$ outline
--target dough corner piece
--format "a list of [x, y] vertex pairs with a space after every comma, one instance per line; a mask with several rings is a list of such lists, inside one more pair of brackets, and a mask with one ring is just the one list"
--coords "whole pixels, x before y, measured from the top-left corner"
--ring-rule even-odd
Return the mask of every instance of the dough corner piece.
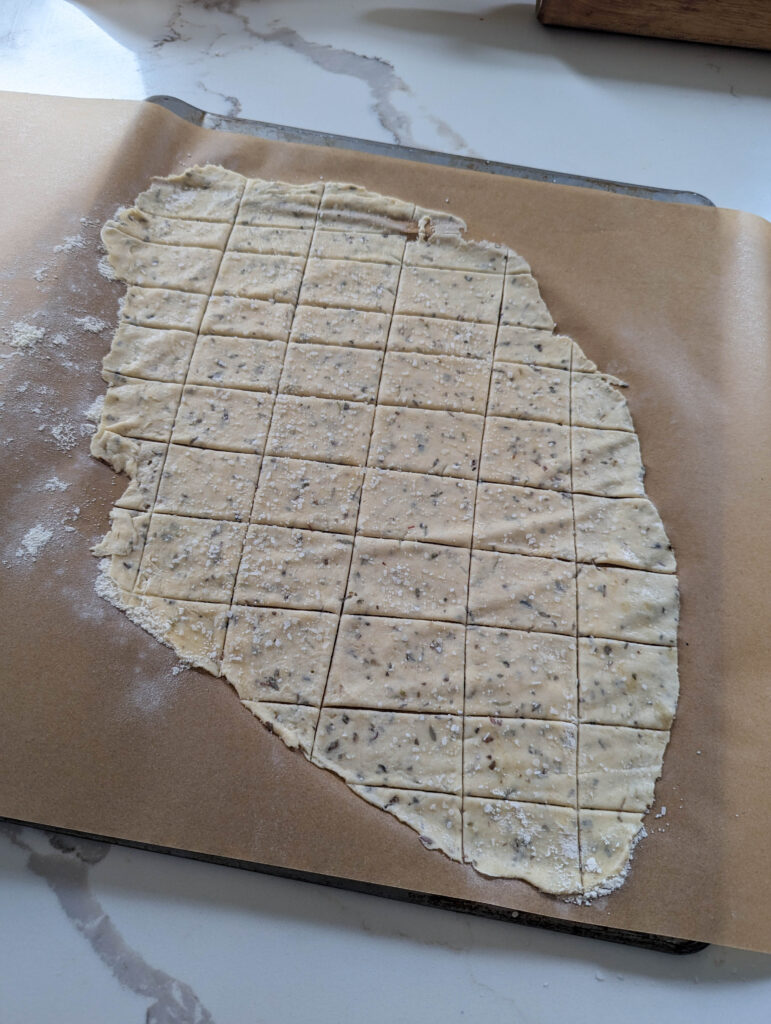
[[282, 740], [290, 750], [299, 750], [309, 758], [312, 747], [318, 711], [316, 707], [259, 701], [243, 700], [242, 704], [272, 732]]
[[427, 849], [441, 851], [451, 859], [459, 861], [462, 855], [461, 828], [461, 801], [459, 797], [447, 794], [366, 786], [352, 785], [351, 789], [365, 800], [375, 806], [388, 811], [400, 821], [418, 833], [420, 841]]
[[606, 896], [623, 885], [629, 873], [637, 844], [647, 836], [642, 813], [601, 811], [582, 811], [580, 817], [580, 837], [583, 890], [575, 902], [588, 903], [602, 896]]
[[[115, 560], [121, 555], [102, 559], [95, 588], [97, 593], [125, 613], [129, 619], [172, 650], [189, 666], [200, 667], [215, 676], [220, 676], [222, 652], [227, 623], [227, 611], [202, 603], [135, 594], [120, 587], [116, 581]], [[104, 550], [104, 541], [97, 548]]]
[[114, 274], [127, 285], [116, 332], [101, 371], [108, 388], [90, 452], [129, 481], [111, 510], [109, 531], [93, 551], [102, 560], [95, 590], [179, 657], [232, 685], [246, 710], [311, 765], [332, 771], [360, 798], [409, 827], [423, 846], [464, 864], [469, 876], [523, 881], [552, 896], [587, 901], [622, 885], [659, 777], [677, 701], [678, 593], [675, 558], [657, 511], [645, 494], [642, 452], [620, 381], [605, 374], [555, 323], [527, 259], [505, 244], [469, 239], [461, 217], [347, 182], [286, 183], [247, 177], [222, 167], [204, 164], [153, 182], [105, 224], [101, 233]]

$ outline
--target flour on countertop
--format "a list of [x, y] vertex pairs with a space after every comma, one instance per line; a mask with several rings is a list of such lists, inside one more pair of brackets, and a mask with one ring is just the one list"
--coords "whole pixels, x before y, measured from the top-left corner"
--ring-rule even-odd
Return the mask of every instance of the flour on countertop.
[[42, 549], [50, 540], [53, 535], [53, 531], [45, 527], [41, 523], [29, 529], [22, 539], [21, 544], [16, 553], [17, 557], [35, 560]]
[[49, 428], [58, 448], [64, 451], [67, 451], [74, 447], [77, 442], [78, 434], [72, 424], [61, 422]]
[[60, 480], [55, 474], [44, 483], [42, 489], [51, 492], [67, 490], [70, 486], [70, 484]]
[[81, 234], [74, 235], [65, 237], [64, 241], [53, 248], [54, 253], [69, 253], [86, 247], [86, 241]]
[[12, 347], [21, 350], [28, 350], [32, 348], [45, 337], [45, 329], [25, 321], [18, 321], [11, 326], [9, 338], [9, 342]]
[[82, 317], [76, 317], [75, 322], [79, 327], [88, 332], [93, 333], [100, 333], [106, 329], [109, 325], [102, 319], [89, 315]]

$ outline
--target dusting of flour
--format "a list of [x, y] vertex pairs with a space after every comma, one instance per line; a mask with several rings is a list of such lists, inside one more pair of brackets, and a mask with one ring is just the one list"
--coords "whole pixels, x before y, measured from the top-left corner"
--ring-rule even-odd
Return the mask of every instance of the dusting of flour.
[[22, 351], [32, 349], [45, 335], [45, 329], [25, 321], [18, 321], [11, 326], [9, 337], [9, 343], [12, 347]]
[[70, 484], [60, 480], [55, 474], [44, 483], [42, 489], [49, 492], [64, 491], [69, 488]]
[[97, 423], [100, 421], [105, 398], [104, 394], [101, 394], [94, 399], [90, 406], [86, 409], [84, 414], [87, 420], [93, 423]]
[[16, 553], [17, 557], [35, 560], [40, 552], [50, 540], [53, 535], [53, 531], [40, 524], [38, 524], [29, 529], [22, 539], [19, 547]]
[[109, 325], [102, 319], [89, 315], [83, 317], [75, 318], [75, 322], [82, 330], [92, 333], [100, 333], [106, 329]]

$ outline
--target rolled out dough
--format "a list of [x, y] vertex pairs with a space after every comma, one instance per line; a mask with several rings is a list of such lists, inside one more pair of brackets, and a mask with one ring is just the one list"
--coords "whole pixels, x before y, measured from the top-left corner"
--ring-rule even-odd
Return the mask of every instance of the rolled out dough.
[[549, 893], [584, 897], [620, 885], [653, 797], [676, 707], [678, 594], [674, 555], [655, 507], [645, 496], [639, 443], [624, 395], [555, 324], [527, 262], [506, 246], [464, 240], [462, 220], [346, 183], [287, 185], [208, 166], [156, 181], [102, 230], [110, 262], [129, 287], [103, 374], [109, 386], [92, 452], [130, 480], [112, 512], [110, 531], [95, 551], [104, 558], [101, 591], [138, 623], [189, 661], [228, 681], [250, 713], [315, 765], [338, 774], [355, 794], [414, 829], [423, 844], [488, 875], [525, 881]]

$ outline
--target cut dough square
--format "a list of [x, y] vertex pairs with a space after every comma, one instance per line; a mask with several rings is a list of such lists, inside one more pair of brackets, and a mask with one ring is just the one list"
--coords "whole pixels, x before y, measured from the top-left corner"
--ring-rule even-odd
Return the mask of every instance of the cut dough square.
[[280, 377], [285, 348], [285, 342], [259, 339], [205, 335], [198, 338], [188, 376], [188, 383], [202, 385], [232, 387], [260, 391], [271, 391], [276, 389]]
[[223, 672], [232, 683], [242, 700], [281, 702], [319, 706], [325, 685], [337, 626], [337, 616], [319, 611], [294, 611], [272, 608], [253, 608], [235, 605], [231, 610], [223, 661]]
[[208, 249], [196, 246], [155, 244], [139, 240], [116, 227], [106, 225], [102, 232], [102, 239], [108, 250], [108, 260], [119, 278], [132, 285], [156, 288], [170, 288], [207, 295], [211, 292], [222, 256], [219, 249]]
[[379, 401], [384, 404], [484, 414], [490, 375], [490, 366], [485, 360], [439, 355], [430, 355], [389, 351], [385, 358], [379, 396]]
[[355, 309], [343, 309], [306, 306], [298, 306], [294, 318], [290, 341], [295, 342], [325, 344], [372, 349], [385, 349], [390, 319], [388, 315], [374, 312], [367, 312]]
[[337, 400], [279, 395], [276, 402], [267, 448], [267, 454], [351, 465], [363, 465], [366, 459], [374, 408], [370, 405]]
[[415, 204], [371, 192], [358, 185], [332, 182], [326, 186], [320, 209], [319, 222], [321, 226], [339, 229], [395, 233], [407, 230], [411, 225], [415, 209]]
[[393, 308], [400, 267], [348, 260], [318, 259], [311, 257], [307, 263], [299, 300], [304, 304], [335, 307], [344, 304], [363, 311], [390, 313]]
[[465, 794], [576, 807], [576, 725], [520, 718], [475, 717], [466, 715], [464, 726], [464, 788]]
[[365, 786], [351, 785], [352, 790], [365, 800], [388, 811], [398, 819], [418, 832], [420, 840], [428, 849], [439, 849], [455, 860], [461, 860], [461, 798], [446, 794], [397, 789], [381, 786]]
[[671, 727], [674, 718], [678, 692], [677, 651], [676, 647], [664, 647], [602, 639], [581, 638], [579, 642], [579, 707], [581, 721], [603, 724], [665, 730]]
[[674, 575], [619, 568], [578, 565], [579, 631], [583, 636], [604, 637], [658, 645], [676, 645], [679, 601], [677, 579]]
[[399, 471], [370, 469], [366, 472], [357, 527], [359, 533], [366, 536], [427, 541], [470, 547], [474, 512], [474, 484], [468, 481]]
[[460, 794], [461, 776], [461, 719], [457, 716], [354, 709], [321, 709], [313, 758], [315, 763], [332, 770], [351, 783], [420, 789], [453, 794]]
[[254, 179], [247, 182], [236, 220], [237, 224], [291, 227], [312, 227], [315, 221], [323, 187], [320, 183], [290, 186], [280, 183]]
[[605, 725], [581, 724], [578, 761], [579, 797], [582, 808], [616, 811], [645, 811], [653, 801], [655, 783], [660, 774], [664, 751], [669, 739], [669, 732], [649, 729], [641, 730]]
[[463, 705], [464, 653], [464, 628], [459, 625], [414, 619], [342, 615], [325, 700], [326, 705], [442, 713], [461, 713]]
[[103, 371], [152, 380], [174, 383], [183, 383], [197, 336], [192, 332], [148, 328], [122, 323], [115, 333], [110, 350], [102, 360]]
[[507, 255], [506, 270], [507, 274], [531, 273], [532, 269], [527, 261], [521, 254], [510, 248], [506, 250]]
[[573, 451], [573, 486], [576, 491], [611, 497], [644, 497], [643, 481], [644, 473], [638, 438], [635, 434], [623, 431], [574, 427], [572, 431]]
[[210, 221], [233, 222], [246, 181], [241, 175], [217, 166], [208, 165], [186, 169], [183, 173], [154, 181], [149, 189], [139, 195], [135, 204], [142, 211], [154, 215]]
[[499, 326], [495, 349], [495, 360], [536, 365], [569, 371], [571, 367], [572, 340], [568, 336], [556, 335], [550, 331], [517, 326], [503, 326]]
[[182, 398], [172, 434], [172, 441], [204, 448], [260, 453], [264, 447], [274, 399], [272, 395], [248, 391], [222, 388], [187, 385], [183, 390]]
[[351, 556], [352, 540], [346, 536], [272, 526], [252, 525], [248, 529], [235, 591], [235, 602], [243, 604], [339, 612], [343, 599]]
[[376, 400], [383, 354], [375, 350], [327, 345], [303, 344], [289, 344], [281, 382], [281, 391], [290, 394], [372, 402]]
[[500, 318], [501, 325], [521, 326], [553, 331], [555, 324], [541, 296], [537, 282], [530, 274], [522, 273], [514, 275], [507, 275], [505, 280]]
[[435, 235], [425, 241], [412, 241], [407, 244], [404, 256], [404, 265], [503, 274], [506, 266], [506, 250], [504, 246], [488, 243], [468, 242], [458, 238]]
[[145, 327], [181, 330], [194, 332], [198, 330], [208, 299], [206, 295], [195, 294], [183, 291], [129, 286], [120, 309], [120, 317], [123, 322]]
[[574, 498], [576, 539], [578, 559], [585, 562], [603, 563], [634, 568], [671, 572], [675, 570], [675, 559], [661, 520], [653, 504], [645, 498], [607, 498], [576, 494]]
[[90, 449], [92, 455], [107, 462], [118, 472], [125, 473], [129, 478], [129, 483], [122, 495], [115, 501], [115, 506], [138, 511], [151, 509], [154, 503], [160, 474], [166, 455], [167, 446], [163, 443], [150, 442], [122, 436], [101, 428], [92, 438]]
[[464, 840], [465, 858], [481, 873], [488, 876], [522, 878], [543, 891], [558, 894], [574, 893], [581, 889], [576, 811], [571, 808], [469, 797], [464, 800]]
[[273, 255], [293, 256], [307, 258], [313, 233], [310, 228], [294, 228], [274, 226], [258, 226], [236, 225], [232, 230], [228, 244], [229, 252], [252, 252]]
[[465, 622], [469, 551], [460, 548], [415, 542], [357, 537], [355, 545], [344, 609], [350, 614], [381, 614]]
[[569, 493], [538, 488], [534, 489], [493, 483], [480, 483], [477, 489], [474, 540], [475, 546], [496, 551], [547, 556], [568, 559], [574, 559], [573, 516], [573, 504]]
[[571, 482], [570, 429], [564, 425], [487, 416], [482, 452], [480, 479], [484, 481], [513, 484], [569, 491]]
[[136, 206], [144, 213], [179, 218], [232, 223], [247, 179], [241, 175], [218, 166], [208, 165], [188, 169], [181, 174], [154, 180], [150, 188], [137, 197]]
[[211, 602], [229, 603], [231, 596], [246, 529], [245, 525], [217, 520], [191, 518], [153, 513], [135, 589], [140, 594], [151, 594], [155, 596]]
[[501, 301], [502, 275], [406, 266], [402, 269], [395, 309], [396, 313], [492, 323], [496, 323]]
[[156, 510], [160, 512], [242, 521], [249, 519], [261, 458], [256, 455], [216, 451], [173, 444], [169, 447], [158, 491]]
[[472, 554], [469, 590], [469, 621], [478, 624], [569, 634], [575, 633], [576, 600], [574, 564], [554, 559], [474, 550]]
[[292, 303], [296, 302], [305, 263], [303, 258], [262, 254], [229, 252], [224, 255], [214, 288], [214, 295], [230, 295], [271, 301]]
[[492, 714], [503, 716], [574, 721], [576, 716], [576, 646], [574, 638], [552, 634], [486, 627], [468, 626], [466, 643], [466, 715]]
[[318, 717], [318, 709], [312, 706], [242, 700], [243, 706], [268, 727], [269, 731], [277, 735], [290, 750], [298, 749], [310, 758]]
[[123, 591], [131, 591], [135, 585], [151, 521], [151, 514], [144, 512], [139, 513], [120, 508], [113, 508], [110, 512], [110, 529], [101, 542], [91, 550], [98, 557], [110, 558], [109, 576], [113, 583]]
[[482, 440], [483, 417], [464, 413], [397, 408], [377, 407], [375, 414], [368, 464], [375, 467], [408, 470], [421, 473], [476, 479]]
[[311, 257], [325, 259], [349, 260], [389, 264], [399, 266], [405, 249], [405, 238], [384, 232], [375, 233], [371, 232], [343, 231], [322, 229], [316, 232], [311, 250]]
[[411, 351], [434, 355], [443, 355], [489, 359], [494, 349], [496, 329], [494, 325], [417, 316], [400, 316], [393, 316], [389, 337], [389, 349], [393, 351]]
[[609, 879], [619, 875], [626, 867], [637, 836], [643, 827], [643, 816], [639, 813], [581, 809], [580, 814], [580, 843], [584, 888], [590, 893]]
[[516, 417], [520, 419], [548, 421], [567, 425], [570, 421], [570, 374], [556, 369], [512, 363], [504, 363], [493, 367], [488, 413], [492, 415]]
[[108, 388], [103, 406], [100, 429], [109, 429], [112, 433], [154, 441], [168, 441], [182, 391], [181, 385], [137, 380]]
[[231, 227], [230, 222], [214, 222], [190, 219], [173, 218], [145, 213], [137, 207], [118, 209], [112, 221], [107, 222], [107, 226], [116, 226], [124, 233], [146, 242], [187, 246], [201, 246], [222, 251], [229, 238]]
[[226, 295], [214, 295], [209, 299], [201, 327], [201, 333], [208, 334], [287, 341], [292, 320], [294, 308], [291, 304], [252, 299]]
[[222, 653], [228, 622], [228, 607], [222, 604], [210, 604], [128, 593], [122, 595], [129, 618], [166, 644], [177, 650], [185, 650], [184, 661], [202, 668], [216, 676], [221, 674]]
[[358, 468], [321, 462], [271, 457], [264, 457], [252, 516], [253, 522], [350, 534], [354, 533], [364, 471]]
[[622, 393], [599, 373], [574, 373], [572, 375], [572, 423], [576, 426], [604, 428], [633, 431], [634, 427], [626, 400]]

